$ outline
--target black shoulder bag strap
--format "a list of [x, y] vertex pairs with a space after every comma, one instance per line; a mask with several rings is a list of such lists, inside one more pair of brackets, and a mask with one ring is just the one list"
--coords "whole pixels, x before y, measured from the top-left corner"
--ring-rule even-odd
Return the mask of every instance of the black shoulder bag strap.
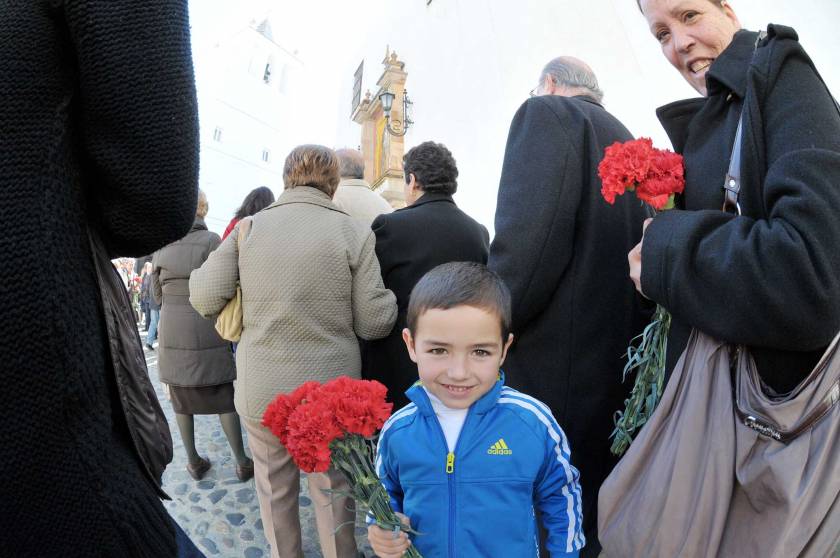
[[[739, 197], [741, 186], [741, 149], [743, 130], [744, 112], [742, 108], [737, 127], [732, 149], [729, 166], [723, 187], [725, 196], [722, 210], [725, 212], [733, 212], [740, 216], [742, 212], [739, 201]], [[766, 31], [760, 31], [756, 40], [755, 47], [757, 50], [759, 44], [767, 35]], [[743, 103], [746, 104], [746, 95]]]

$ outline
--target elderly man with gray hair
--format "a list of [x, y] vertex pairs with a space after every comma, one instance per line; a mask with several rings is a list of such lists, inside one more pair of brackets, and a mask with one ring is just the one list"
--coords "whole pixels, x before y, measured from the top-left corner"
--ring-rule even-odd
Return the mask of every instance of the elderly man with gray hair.
[[381, 214], [389, 213], [394, 210], [387, 201], [371, 189], [369, 184], [364, 180], [365, 163], [362, 153], [357, 150], [344, 148], [336, 151], [339, 161], [339, 170], [341, 179], [332, 201], [352, 217], [371, 225], [374, 219]]
[[504, 279], [512, 292], [514, 341], [504, 365], [508, 384], [547, 403], [568, 438], [572, 464], [580, 470], [583, 493], [583, 523], [587, 544], [580, 556], [597, 556], [600, 549], [597, 539], [597, 498], [599, 487], [617, 461], [609, 452], [613, 410], [619, 409], [630, 388], [622, 383], [623, 355], [630, 339], [643, 330], [648, 314], [627, 275], [627, 251], [637, 244], [646, 212], [634, 198], [624, 195], [612, 207], [601, 198], [597, 168], [606, 146], [633, 138], [629, 131], [600, 105], [603, 95], [593, 71], [583, 62], [571, 57], [559, 57], [545, 65], [537, 87], [515, 115], [510, 128], [501, 177], [495, 221], [496, 235], [491, 247], [488, 265]]

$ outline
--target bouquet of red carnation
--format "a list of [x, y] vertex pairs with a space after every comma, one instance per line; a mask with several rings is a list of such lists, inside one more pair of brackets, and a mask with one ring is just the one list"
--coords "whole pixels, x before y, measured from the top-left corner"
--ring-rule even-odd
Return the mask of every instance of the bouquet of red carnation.
[[[374, 468], [375, 444], [374, 436], [391, 414], [392, 404], [386, 401], [387, 388], [379, 382], [353, 379], [343, 376], [323, 384], [312, 381], [303, 384], [291, 393], [278, 395], [266, 408], [262, 423], [276, 435], [300, 469], [306, 472], [325, 472], [332, 466], [343, 473], [350, 485], [350, 494], [361, 508], [373, 516], [379, 526], [390, 530], [402, 530], [414, 533], [410, 528], [403, 525], [390, 506], [390, 499]], [[414, 558], [423, 558], [411, 545], [404, 555]]]
[[[649, 137], [621, 143], [617, 142], [606, 148], [604, 158], [597, 169], [602, 182], [601, 192], [607, 203], [614, 204], [616, 196], [633, 190], [641, 201], [651, 206], [655, 212], [673, 208], [675, 195], [682, 192], [685, 184], [683, 160], [682, 156], [671, 151], [654, 148]], [[625, 401], [625, 410], [617, 412], [616, 427], [611, 437], [613, 441], [611, 451], [616, 455], [622, 455], [630, 445], [633, 435], [652, 415], [661, 397], [664, 383], [665, 360], [671, 317], [667, 310], [658, 304], [652, 320], [641, 334], [631, 341], [627, 351], [628, 361], [623, 370], [623, 379], [635, 372], [636, 378], [630, 398]]]

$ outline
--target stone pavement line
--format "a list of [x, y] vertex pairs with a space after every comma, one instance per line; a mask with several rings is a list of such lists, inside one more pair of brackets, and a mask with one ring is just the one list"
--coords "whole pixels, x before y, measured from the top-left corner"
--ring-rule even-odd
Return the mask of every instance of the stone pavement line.
[[[246, 483], [239, 482], [235, 474], [235, 461], [216, 415], [195, 415], [195, 428], [196, 446], [200, 454], [211, 461], [212, 467], [201, 481], [194, 481], [186, 471], [187, 460], [174, 415], [165, 387], [159, 380], [157, 364], [157, 352], [144, 349], [150, 378], [169, 424], [174, 446], [174, 456], [163, 476], [163, 488], [173, 500], [163, 502], [166, 509], [208, 558], [269, 558], [270, 554], [261, 519], [253, 478]], [[303, 551], [305, 558], [322, 558], [316, 530], [314, 514], [305, 475], [302, 475], [300, 496], [301, 524], [303, 535]], [[356, 530], [358, 544], [366, 556], [374, 556], [367, 542], [363, 516], [358, 516]], [[141, 330], [141, 337], [145, 346], [145, 332]], [[247, 433], [243, 431], [243, 435], [247, 445]]]

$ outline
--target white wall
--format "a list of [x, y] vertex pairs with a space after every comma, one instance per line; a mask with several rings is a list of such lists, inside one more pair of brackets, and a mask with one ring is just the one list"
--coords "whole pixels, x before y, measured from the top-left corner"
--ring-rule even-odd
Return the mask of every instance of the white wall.
[[[247, 193], [259, 186], [269, 186], [278, 196], [282, 189], [282, 169], [284, 160], [292, 145], [294, 132], [289, 125], [293, 104], [289, 90], [294, 91], [301, 63], [250, 27], [246, 26], [213, 47], [209, 58], [217, 71], [198, 92], [201, 135], [200, 187], [206, 192], [210, 206], [206, 222], [209, 228], [217, 232], [222, 232]], [[272, 70], [268, 84], [264, 80], [265, 66], [270, 63]], [[213, 139], [216, 128], [222, 129], [220, 141]], [[268, 161], [263, 160], [263, 150], [268, 151]]]
[[[363, 3], [364, 13], [371, 17], [368, 26], [335, 39], [341, 44], [333, 54], [344, 77], [339, 88], [337, 145], [357, 146], [361, 128], [348, 119], [354, 71], [363, 57], [366, 65], [362, 91], [369, 89], [375, 94], [386, 45], [397, 52], [409, 75], [406, 87], [414, 104], [414, 126], [406, 136], [406, 149], [428, 139], [445, 143], [457, 158], [460, 173], [457, 200], [460, 206], [492, 230], [498, 183], [508, 126], [514, 113], [537, 82], [541, 67], [556, 55], [575, 55], [591, 64], [606, 94], [605, 107], [623, 121], [634, 134], [651, 136], [659, 147], [670, 146], [653, 113], [657, 106], [695, 94], [663, 57], [633, 0], [519, 0], [511, 3], [498, 0], [431, 0], [369, 0]], [[772, 22], [793, 26], [832, 90], [840, 94], [840, 70], [832, 63], [840, 48], [840, 39], [834, 27], [840, 19], [839, 0], [730, 0], [745, 27], [755, 29]]]
[[[210, 230], [221, 233], [248, 192], [259, 186], [269, 186], [278, 196], [282, 189], [282, 167], [286, 156], [296, 140], [297, 131], [292, 124], [302, 87], [303, 64], [295, 55], [279, 45], [280, 38], [272, 31], [273, 42], [254, 29], [255, 23], [265, 20], [265, 12], [260, 5], [236, 4], [219, 0], [198, 0], [191, 3], [192, 42], [198, 95], [201, 145], [199, 183], [208, 197], [209, 211], [206, 222]], [[268, 84], [263, 80], [265, 67], [270, 62], [273, 69]], [[221, 128], [220, 142], [213, 139], [216, 128]], [[263, 161], [263, 150], [269, 151], [269, 161]]]

